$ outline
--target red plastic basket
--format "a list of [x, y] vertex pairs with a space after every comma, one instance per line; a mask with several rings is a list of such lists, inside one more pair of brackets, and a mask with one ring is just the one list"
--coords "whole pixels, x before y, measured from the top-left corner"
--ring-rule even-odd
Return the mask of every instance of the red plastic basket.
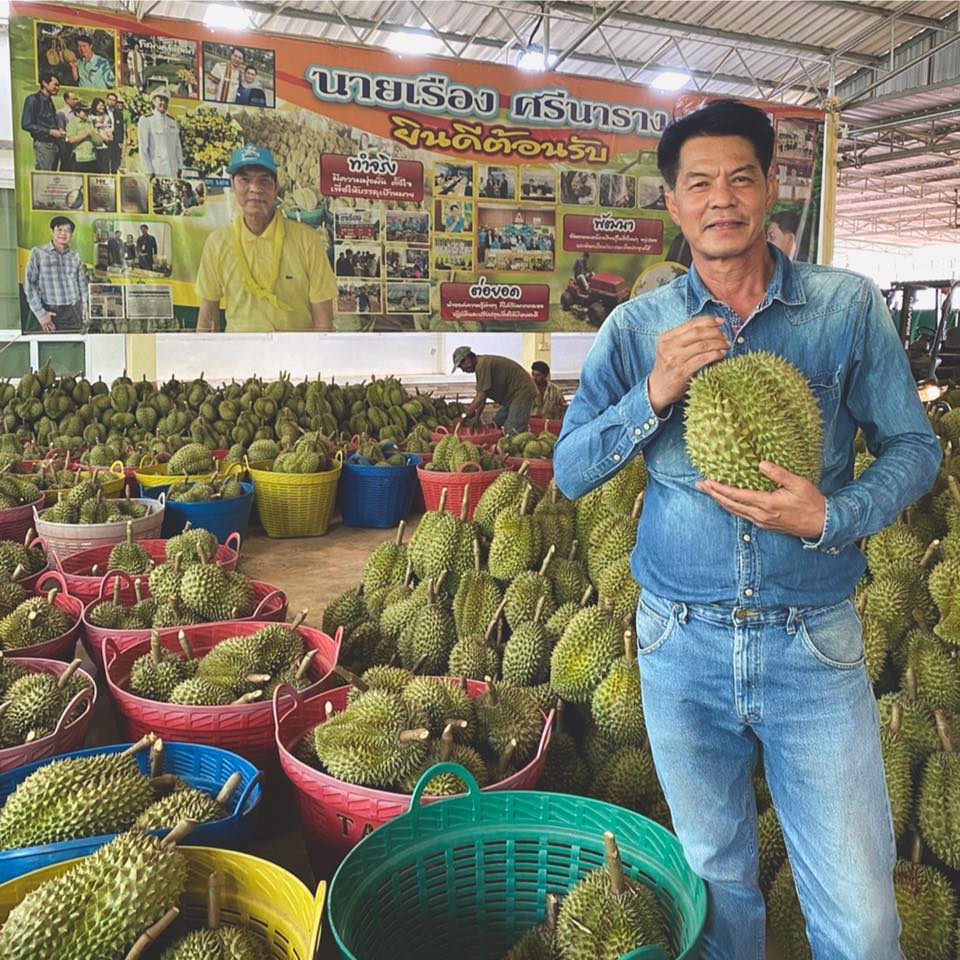
[[[102, 645], [107, 686], [116, 708], [122, 737], [135, 741], [151, 731], [165, 739], [190, 742], [231, 750], [256, 764], [268, 776], [279, 773], [272, 705], [270, 701], [228, 706], [184, 706], [158, 702], [138, 697], [126, 689], [133, 662], [149, 650], [151, 640], [147, 639], [121, 647], [113, 637], [104, 639]], [[301, 626], [297, 630], [307, 650], [318, 650], [309, 668], [313, 682], [304, 693], [311, 696], [331, 686], [332, 671], [339, 657], [342, 630], [332, 638], [319, 630]], [[183, 628], [189, 644], [197, 656], [205, 655], [216, 643], [229, 637], [252, 634], [273, 623], [265, 621], [231, 621]], [[159, 632], [161, 644], [173, 653], [182, 654], [177, 638], [178, 630], [174, 628]]]
[[468, 441], [479, 446], [488, 446], [496, 443], [502, 435], [500, 428], [492, 425], [486, 425], [478, 429], [462, 427], [459, 421], [452, 431], [442, 426], [431, 433], [432, 442], [438, 442], [451, 432], [463, 441]]
[[543, 490], [548, 486], [553, 477], [553, 459], [529, 459], [521, 457], [507, 457], [506, 462], [509, 468], [517, 472], [525, 461], [528, 465], [527, 475], [534, 485]]
[[3, 510], [0, 510], [0, 540], [10, 540], [22, 542], [31, 529], [36, 529], [34, 515], [34, 511], [43, 509], [44, 499], [42, 495], [32, 503]]
[[539, 417], [530, 417], [528, 425], [531, 432], [538, 434], [545, 431], [559, 437], [563, 422], [562, 418], [549, 420]]
[[[44, 737], [22, 745], [0, 749], [0, 774], [32, 762], [82, 748], [93, 715], [97, 697], [96, 687], [90, 675], [80, 668], [74, 674], [86, 679], [89, 685], [75, 696], [51, 733]], [[67, 669], [68, 664], [58, 660], [29, 657], [17, 661], [30, 672], [41, 672], [59, 676]], [[65, 719], [73, 714], [74, 708], [82, 704], [85, 709], [68, 723]]]
[[[92, 575], [92, 568], [96, 565], [102, 568], [105, 572], [113, 545], [105, 545], [85, 550], [61, 559], [54, 550], [50, 552], [50, 563], [63, 577], [69, 592], [87, 604], [99, 595], [104, 574]], [[218, 545], [214, 561], [225, 571], [233, 571], [237, 566], [241, 544], [239, 533], [232, 533], [224, 545]], [[150, 539], [137, 541], [150, 555], [156, 564], [162, 564], [165, 560], [166, 539]], [[135, 597], [131, 586], [124, 588], [121, 597], [125, 603], [134, 603]]]
[[462, 467], [459, 472], [429, 471], [418, 466], [417, 473], [426, 509], [431, 511], [438, 510], [442, 491], [445, 487], [448, 492], [445, 510], [459, 516], [465, 492], [468, 488], [468, 502], [467, 519], [471, 521], [476, 506], [485, 490], [503, 473], [504, 469], [470, 471]]
[[[103, 670], [102, 645], [104, 639], [111, 638], [119, 650], [141, 641], [150, 639], [152, 631], [148, 629], [108, 629], [95, 626], [88, 621], [87, 614], [93, 606], [112, 595], [114, 581], [119, 579], [121, 583], [121, 605], [129, 605], [135, 602], [134, 578], [123, 572], [113, 571], [103, 576], [97, 596], [83, 608], [81, 640], [90, 658], [99, 669]], [[233, 621], [221, 621], [239, 623], [254, 620], [262, 622], [281, 622], [285, 620], [288, 608], [288, 598], [283, 590], [271, 584], [259, 581], [251, 581], [256, 605], [254, 612], [248, 617]], [[142, 583], [143, 596], [149, 596], [149, 587]], [[123, 601], [123, 596], [129, 596], [129, 600]]]
[[34, 595], [44, 595], [50, 587], [49, 581], [53, 580], [60, 589], [53, 602], [71, 618], [73, 625], [66, 633], [46, 642], [4, 651], [4, 656], [17, 659], [26, 658], [44, 658], [53, 660], [70, 662], [74, 657], [77, 641], [81, 633], [83, 606], [78, 599], [69, 595], [62, 577], [55, 571], [47, 570], [40, 575], [35, 586]]
[[37, 538], [32, 539], [29, 545], [32, 548], [40, 548], [48, 562], [39, 572], [20, 578], [16, 581], [27, 593], [33, 593], [40, 578], [51, 569], [45, 541], [41, 538]]

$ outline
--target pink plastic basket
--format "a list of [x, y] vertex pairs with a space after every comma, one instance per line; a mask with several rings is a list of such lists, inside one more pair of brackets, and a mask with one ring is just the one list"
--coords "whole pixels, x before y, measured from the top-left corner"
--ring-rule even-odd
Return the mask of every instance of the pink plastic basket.
[[[96, 687], [91, 676], [79, 668], [75, 674], [86, 679], [90, 685], [75, 696], [59, 721], [54, 731], [47, 736], [22, 745], [0, 749], [0, 773], [40, 760], [78, 749], [82, 746], [92, 719], [97, 697]], [[29, 657], [22, 659], [18, 658], [18, 662], [30, 672], [41, 672], [60, 676], [67, 668], [67, 664], [58, 660]], [[83, 706], [82, 712], [67, 723], [66, 718], [72, 716], [77, 706]]]
[[[35, 520], [31, 524], [47, 542], [49, 550], [54, 551], [62, 558], [101, 546], [113, 546], [126, 538], [127, 523], [121, 521], [98, 524], [72, 524], [53, 522], [43, 519], [37, 507]], [[131, 521], [135, 540], [157, 538], [162, 528], [165, 498], [141, 498], [136, 501], [147, 506], [146, 516]]]
[[452, 431], [442, 426], [432, 432], [431, 437], [434, 442], [438, 442], [445, 436], [452, 432], [461, 440], [468, 441], [479, 446], [484, 446], [495, 444], [503, 434], [500, 428], [489, 424], [477, 429], [464, 428], [459, 421]]
[[31, 529], [36, 529], [35, 520], [35, 511], [43, 508], [44, 499], [42, 494], [35, 502], [4, 510], [0, 510], [0, 540], [10, 540], [22, 542]]
[[506, 462], [511, 470], [518, 471], [525, 461], [528, 465], [527, 475], [533, 484], [542, 490], [548, 486], [553, 477], [553, 461], [549, 459], [529, 459], [521, 457], [507, 457]]
[[27, 658], [42, 658], [70, 662], [74, 657], [77, 641], [80, 637], [83, 609], [82, 602], [67, 593], [63, 579], [57, 572], [48, 570], [40, 575], [35, 588], [34, 595], [44, 595], [53, 581], [60, 589], [54, 600], [55, 605], [66, 613], [71, 619], [73, 625], [67, 632], [46, 642], [4, 651], [5, 656], [16, 659]]
[[46, 565], [39, 572], [20, 578], [16, 581], [27, 593], [32, 593], [35, 589], [37, 583], [42, 576], [51, 569], [49, 558], [47, 555], [46, 545], [42, 538], [34, 537], [28, 545], [32, 548], [38, 548], [42, 550], [47, 561]]
[[[314, 870], [330, 867], [330, 856], [341, 858], [375, 828], [408, 811], [410, 803], [409, 795], [354, 785], [337, 779], [298, 759], [292, 752], [304, 734], [325, 719], [326, 702], [331, 702], [335, 712], [343, 712], [351, 686], [342, 686], [314, 696], [283, 686], [275, 691], [273, 704], [277, 746], [283, 771], [293, 785], [295, 800]], [[484, 789], [490, 791], [534, 788], [539, 780], [552, 734], [553, 716], [553, 710], [546, 718], [536, 754], [524, 767], [509, 777]], [[474, 700], [486, 692], [486, 683], [468, 679], [468, 694]]]
[[529, 430], [537, 435], [545, 431], [559, 437], [563, 422], [563, 418], [546, 420], [540, 417], [529, 417]]
[[487, 470], [469, 470], [464, 468], [477, 464], [467, 464], [458, 472], [429, 471], [418, 466], [417, 474], [426, 510], [434, 511], [438, 509], [443, 488], [447, 489], [446, 511], [459, 516], [465, 492], [468, 498], [467, 520], [471, 520], [475, 509], [483, 493], [504, 471], [503, 469]]
[[[115, 638], [105, 638], [102, 643], [107, 686], [116, 708], [122, 736], [133, 741], [152, 731], [165, 739], [198, 743], [230, 750], [253, 762], [269, 776], [279, 772], [272, 703], [268, 701], [229, 706], [184, 706], [158, 702], [139, 697], [126, 690], [133, 662], [149, 650], [149, 638], [121, 648]], [[317, 649], [309, 671], [313, 682], [304, 694], [312, 696], [331, 686], [332, 671], [338, 660], [342, 630], [332, 638], [318, 629], [301, 626], [297, 628], [306, 650]], [[196, 656], [204, 655], [221, 640], [238, 635], [250, 635], [272, 623], [264, 621], [233, 621], [182, 628]], [[177, 639], [178, 629], [160, 630], [160, 641], [167, 650], [183, 655]]]
[[[55, 551], [51, 551], [50, 560], [52, 567], [61, 573], [71, 595], [78, 597], [86, 604], [98, 596], [113, 546], [108, 544], [83, 551], [61, 559]], [[237, 567], [241, 545], [241, 539], [239, 533], [232, 533], [224, 545], [218, 545], [214, 560], [224, 571], [232, 571]], [[150, 555], [156, 564], [162, 564], [165, 560], [166, 539], [150, 539], [137, 541]], [[131, 587], [125, 587], [121, 595], [125, 603], [132, 603], [136, 599]], [[104, 573], [95, 575], [91, 572], [96, 564]]]
[[[87, 617], [89, 610], [98, 603], [112, 595], [114, 581], [118, 580], [123, 584], [120, 597], [129, 596], [130, 600], [121, 600], [121, 605], [131, 605], [135, 600], [134, 578], [123, 572], [113, 571], [103, 576], [97, 596], [83, 608], [81, 640], [85, 649], [97, 668], [103, 670], [102, 645], [104, 640], [110, 638], [118, 650], [126, 649], [130, 645], [150, 638], [152, 631], [148, 629], [109, 629], [98, 627], [90, 623]], [[224, 622], [237, 623], [252, 621], [283, 622], [287, 614], [288, 602], [285, 592], [274, 585], [259, 581], [251, 581], [256, 607], [250, 617]], [[143, 596], [150, 596], [149, 588], [146, 584], [142, 584]]]

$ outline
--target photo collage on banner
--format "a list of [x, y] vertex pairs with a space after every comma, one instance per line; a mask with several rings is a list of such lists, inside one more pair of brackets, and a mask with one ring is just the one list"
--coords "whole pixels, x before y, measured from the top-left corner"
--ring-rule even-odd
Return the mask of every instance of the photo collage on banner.
[[[23, 331], [151, 332], [196, 329], [200, 302], [198, 275], [207, 244], [238, 268], [232, 282], [281, 306], [241, 320], [224, 308], [218, 328], [227, 331], [308, 329], [284, 314], [283, 284], [331, 299], [334, 330], [596, 330], [619, 303], [680, 277], [690, 264], [689, 249], [666, 211], [665, 186], [656, 168], [657, 139], [671, 119], [703, 102], [702, 96], [667, 94], [586, 77], [557, 74], [550, 81], [506, 67], [428, 57], [412, 62], [383, 51], [283, 37], [237, 34], [221, 43], [199, 24], [64, 6], [53, 19], [50, 5], [14, 2], [11, 7], [12, 78], [17, 125], [14, 142]], [[824, 116], [819, 111], [763, 104], [775, 126], [779, 195], [767, 226], [768, 240], [794, 258], [817, 259]], [[270, 257], [242, 263], [242, 217], [226, 167], [234, 150], [247, 145], [269, 151], [276, 168], [276, 209], [327, 258], [326, 279], [270, 272]], [[69, 290], [52, 290], [50, 251], [69, 252], [74, 269]]]

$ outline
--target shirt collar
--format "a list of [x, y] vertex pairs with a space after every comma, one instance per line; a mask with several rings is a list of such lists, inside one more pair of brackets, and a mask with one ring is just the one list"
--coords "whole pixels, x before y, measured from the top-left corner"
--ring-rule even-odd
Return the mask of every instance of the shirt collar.
[[[775, 269], [762, 302], [758, 309], [763, 309], [775, 300], [787, 305], [796, 306], [806, 304], [806, 297], [799, 277], [791, 261], [776, 247], [768, 242], [768, 249], [773, 257]], [[686, 308], [688, 316], [692, 317], [700, 314], [707, 303], [714, 300], [713, 296], [705, 286], [696, 269], [692, 263], [687, 275], [686, 294]]]
[[255, 235], [247, 228], [245, 223], [242, 219], [242, 212], [241, 215], [242, 235], [245, 242], [251, 244], [259, 240], [268, 239], [272, 240], [273, 236], [276, 231], [277, 218], [281, 215], [278, 209], [274, 215], [267, 227], [260, 235]]

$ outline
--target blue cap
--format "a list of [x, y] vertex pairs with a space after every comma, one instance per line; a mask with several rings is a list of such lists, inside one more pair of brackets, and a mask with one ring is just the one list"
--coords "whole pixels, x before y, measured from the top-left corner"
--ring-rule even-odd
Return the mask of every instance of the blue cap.
[[227, 173], [232, 176], [243, 167], [252, 166], [257, 166], [265, 168], [275, 175], [276, 171], [276, 165], [273, 157], [269, 149], [248, 144], [233, 151], [227, 169]]

